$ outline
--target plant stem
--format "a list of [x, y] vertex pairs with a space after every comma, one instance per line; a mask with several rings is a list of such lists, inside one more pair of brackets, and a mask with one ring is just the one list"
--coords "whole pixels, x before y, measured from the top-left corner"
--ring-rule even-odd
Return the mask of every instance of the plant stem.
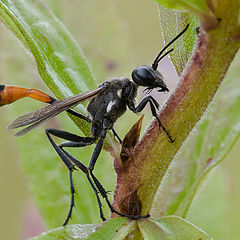
[[159, 115], [163, 124], [170, 133], [172, 137], [176, 139], [174, 143], [170, 143], [162, 130], [159, 130], [157, 122], [154, 120], [135, 149], [132, 159], [129, 164], [127, 170], [123, 171], [115, 161], [116, 170], [118, 177], [113, 206], [117, 209], [121, 209], [121, 204], [122, 200], [138, 189], [138, 195], [142, 202], [142, 214], [148, 213], [151, 209], [154, 198], [161, 182], [166, 173], [169, 166], [185, 140], [200, 119], [213, 98], [223, 79], [232, 61], [240, 46], [240, 28], [238, 23], [239, 5], [239, 1], [232, 1], [230, 5], [227, 1], [221, 1], [221, 5], [215, 6], [215, 12], [216, 16], [219, 20], [219, 24], [212, 30], [200, 28], [198, 36], [198, 40], [190, 61], [181, 78], [180, 83], [175, 92], [171, 97]]

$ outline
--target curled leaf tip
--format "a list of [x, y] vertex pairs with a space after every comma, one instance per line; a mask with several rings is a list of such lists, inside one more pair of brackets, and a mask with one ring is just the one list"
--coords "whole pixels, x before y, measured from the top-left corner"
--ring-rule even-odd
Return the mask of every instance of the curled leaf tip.
[[133, 126], [125, 136], [123, 140], [121, 154], [120, 152], [120, 156], [122, 163], [122, 165], [124, 169], [126, 168], [128, 164], [128, 160], [130, 159], [134, 149], [138, 142], [140, 135], [141, 128], [144, 115], [142, 115], [142, 116]]

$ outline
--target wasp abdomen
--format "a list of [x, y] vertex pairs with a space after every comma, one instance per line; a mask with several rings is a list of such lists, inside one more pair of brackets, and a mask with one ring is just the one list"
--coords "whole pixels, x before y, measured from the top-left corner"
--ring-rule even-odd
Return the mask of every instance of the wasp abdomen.
[[7, 105], [5, 104], [10, 104], [22, 98], [29, 97], [37, 100], [43, 102], [47, 103], [51, 103], [55, 101], [55, 99], [48, 95], [38, 90], [34, 89], [29, 89], [20, 87], [4, 85], [0, 85], [0, 106]]

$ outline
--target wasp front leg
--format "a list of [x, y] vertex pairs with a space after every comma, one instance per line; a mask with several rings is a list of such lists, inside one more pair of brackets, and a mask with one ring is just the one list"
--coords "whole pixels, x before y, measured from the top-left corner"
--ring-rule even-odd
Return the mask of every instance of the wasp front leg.
[[156, 109], [160, 108], [159, 107], [159, 105], [157, 101], [152, 96], [148, 96], [144, 98], [143, 98], [137, 106], [135, 108], [135, 104], [133, 100], [129, 100], [128, 105], [129, 109], [135, 113], [137, 113], [141, 112], [146, 106], [148, 102], [150, 105], [151, 110], [152, 114], [157, 120], [159, 125], [163, 130], [168, 137], [171, 143], [172, 143], [176, 140], [174, 140], [166, 129], [161, 122], [157, 115]]

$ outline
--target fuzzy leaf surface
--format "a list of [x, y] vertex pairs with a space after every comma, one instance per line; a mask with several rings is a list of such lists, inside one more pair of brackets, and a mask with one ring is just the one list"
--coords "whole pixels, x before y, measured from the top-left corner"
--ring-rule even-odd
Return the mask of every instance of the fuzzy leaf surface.
[[159, 219], [153, 219], [141, 221], [138, 222], [139, 227], [141, 232], [142, 232], [144, 239], [153, 240], [168, 240], [172, 239], [185, 240], [210, 240], [211, 238], [203, 231], [187, 221], [179, 217], [175, 216], [166, 216], [168, 217], [163, 217]]
[[161, 5], [166, 7], [170, 9], [177, 10], [182, 10], [186, 11], [187, 10], [197, 15], [201, 18], [202, 17], [208, 17], [212, 18], [213, 17], [213, 13], [212, 12], [208, 6], [208, 4], [206, 0], [179, 0], [181, 1], [173, 0], [154, 0], [157, 2]]
[[64, 227], [60, 227], [49, 231], [38, 236], [32, 239], [33, 240], [40, 240], [63, 239], [69, 239], [67, 240], [76, 239], [81, 240], [85, 239], [92, 240], [97, 240], [101, 239], [108, 240], [119, 240], [124, 239], [124, 237], [128, 234], [131, 229], [134, 222], [130, 223], [127, 223], [127, 220], [122, 218], [115, 218], [110, 220], [109, 220], [100, 225], [88, 224], [81, 225], [79, 224], [73, 225], [69, 225]]
[[196, 16], [190, 14], [186, 12], [181, 12], [166, 8], [160, 5], [159, 6], [159, 14], [162, 33], [165, 43], [166, 44], [172, 40], [175, 36], [185, 28], [187, 24], [190, 24], [188, 30], [178, 40], [174, 42], [171, 46], [174, 50], [170, 55], [171, 60], [179, 77], [186, 66], [186, 65], [190, 57], [192, 51], [196, 42], [197, 36], [196, 29], [199, 25], [199, 22]]
[[[59, 99], [96, 88], [96, 81], [83, 53], [67, 30], [47, 6], [40, 0], [35, 1], [23, 0], [7, 0], [5, 1], [0, 1], [0, 10], [1, 20], [19, 39], [30, 52], [33, 56], [36, 62], [38, 69], [40, 75], [46, 84], [50, 89]], [[88, 125], [81, 120], [74, 118], [81, 130], [88, 132]], [[84, 112], [84, 108], [79, 108], [80, 111]]]

